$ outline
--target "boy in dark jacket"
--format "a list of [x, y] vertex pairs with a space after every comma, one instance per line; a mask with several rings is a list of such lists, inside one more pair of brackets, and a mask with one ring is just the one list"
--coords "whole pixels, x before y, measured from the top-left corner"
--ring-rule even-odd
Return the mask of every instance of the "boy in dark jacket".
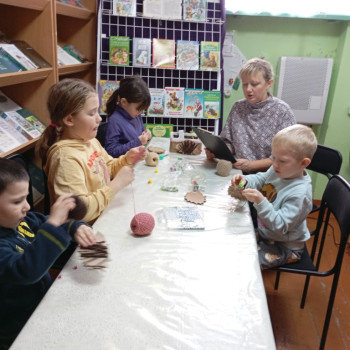
[[0, 311], [0, 350], [7, 349], [12, 343], [52, 283], [48, 270], [54, 262], [68, 246], [73, 236], [77, 243], [85, 247], [96, 243], [92, 228], [82, 221], [67, 221], [69, 211], [75, 208], [75, 200], [69, 194], [60, 196], [52, 207], [49, 217], [39, 213], [28, 212], [30, 208], [26, 198], [28, 194], [29, 176], [26, 170], [18, 163], [12, 160], [0, 158]]

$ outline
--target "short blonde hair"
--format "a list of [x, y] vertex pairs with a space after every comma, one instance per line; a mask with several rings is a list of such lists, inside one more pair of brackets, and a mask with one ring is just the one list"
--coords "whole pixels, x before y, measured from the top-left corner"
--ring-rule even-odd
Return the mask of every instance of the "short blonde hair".
[[251, 76], [257, 73], [257, 72], [261, 72], [263, 76], [265, 81], [268, 82], [274, 78], [274, 74], [272, 66], [267, 60], [260, 58], [252, 58], [247, 61], [243, 66], [240, 71], [239, 74], [240, 79], [245, 76]]
[[272, 141], [272, 147], [278, 147], [289, 148], [296, 159], [300, 160], [304, 158], [312, 159], [317, 148], [317, 140], [315, 135], [313, 131], [310, 127], [300, 124], [295, 124], [279, 131], [274, 137]]

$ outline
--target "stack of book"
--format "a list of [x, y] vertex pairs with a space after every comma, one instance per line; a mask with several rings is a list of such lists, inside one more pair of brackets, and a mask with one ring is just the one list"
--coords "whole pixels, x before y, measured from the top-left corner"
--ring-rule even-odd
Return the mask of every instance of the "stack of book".
[[0, 153], [5, 153], [27, 142], [40, 136], [47, 126], [32, 113], [27, 109], [20, 106], [3, 93], [0, 90]]

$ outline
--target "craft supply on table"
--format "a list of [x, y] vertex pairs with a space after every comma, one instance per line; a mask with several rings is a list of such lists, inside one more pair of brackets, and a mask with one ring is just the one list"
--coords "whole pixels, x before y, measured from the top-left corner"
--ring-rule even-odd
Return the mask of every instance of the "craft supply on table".
[[204, 230], [205, 226], [203, 218], [203, 214], [200, 211], [196, 206], [190, 206], [192, 207], [186, 206], [188, 207], [169, 207], [163, 208], [163, 213], [166, 224], [168, 229], [187, 230]]
[[133, 233], [138, 236], [145, 236], [151, 234], [155, 225], [155, 221], [152, 215], [147, 213], [137, 213], [133, 218], [130, 224], [130, 227]]

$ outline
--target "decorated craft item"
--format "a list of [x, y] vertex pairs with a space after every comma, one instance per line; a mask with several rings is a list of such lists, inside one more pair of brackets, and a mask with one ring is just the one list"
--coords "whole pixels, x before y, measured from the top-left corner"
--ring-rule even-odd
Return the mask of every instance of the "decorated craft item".
[[176, 152], [179, 153], [183, 154], [192, 155], [200, 154], [201, 152], [201, 148], [197, 146], [199, 145], [199, 144], [191, 140], [184, 140], [176, 145]]
[[157, 166], [159, 161], [159, 157], [157, 153], [153, 152], [148, 152], [147, 156], [146, 157], [146, 165], [150, 166], [155, 167]]
[[206, 187], [206, 177], [203, 173], [196, 171], [192, 174], [191, 179], [191, 190], [194, 192], [200, 191], [204, 191]]
[[244, 187], [240, 186], [236, 186], [231, 185], [228, 189], [228, 194], [233, 197], [242, 201], [246, 201], [246, 199], [242, 193]]
[[72, 196], [75, 200], [76, 204], [75, 208], [69, 211], [68, 216], [69, 219], [76, 220], [82, 220], [85, 216], [87, 212], [87, 207], [84, 201], [79, 197], [75, 195], [72, 195]]
[[153, 152], [159, 154], [163, 154], [165, 151], [165, 149], [160, 147], [149, 146], [148, 148], [147, 148], [149, 152]]
[[175, 152], [189, 155], [193, 155], [200, 154], [202, 150], [202, 142], [200, 141], [195, 133], [186, 133], [182, 130], [178, 131], [180, 132], [173, 132], [171, 133], [170, 142], [170, 152]]
[[221, 176], [226, 177], [229, 175], [232, 169], [232, 163], [229, 161], [222, 159], [220, 159], [217, 164], [216, 169], [216, 173]]
[[152, 215], [147, 213], [137, 213], [133, 218], [130, 224], [130, 227], [133, 233], [138, 236], [143, 236], [151, 234], [152, 231], [155, 225], [155, 221]]
[[78, 250], [83, 261], [84, 266], [90, 269], [104, 269], [107, 265], [107, 261], [109, 261], [108, 256], [108, 249], [103, 236], [99, 231], [96, 235], [97, 243], [91, 246], [87, 247], [79, 247]]
[[206, 200], [206, 196], [205, 196], [199, 191], [195, 191], [197, 192], [187, 192], [185, 196], [185, 200], [192, 203], [197, 204], [203, 204]]

